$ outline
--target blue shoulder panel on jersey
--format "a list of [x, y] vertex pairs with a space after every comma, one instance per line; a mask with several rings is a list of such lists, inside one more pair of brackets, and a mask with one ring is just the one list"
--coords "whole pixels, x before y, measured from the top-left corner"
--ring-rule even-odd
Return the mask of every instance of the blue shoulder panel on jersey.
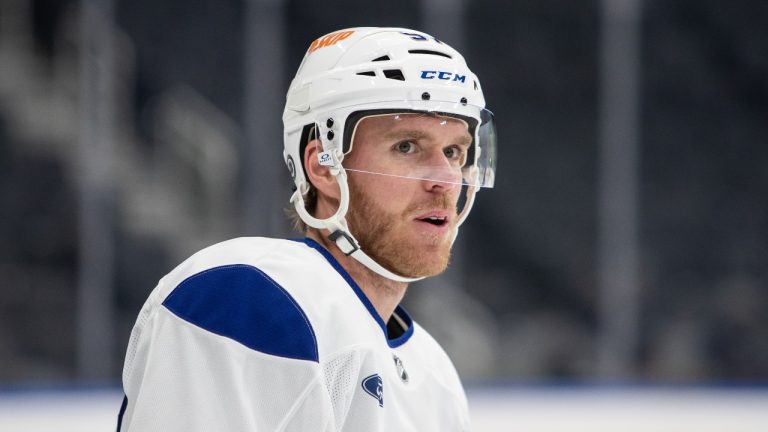
[[248, 265], [229, 265], [210, 269], [194, 275], [181, 282], [162, 304], [177, 316], [203, 329], [234, 340], [254, 350], [268, 354], [289, 358], [318, 361], [317, 343], [313, 329], [304, 312], [286, 290], [259, 269]]

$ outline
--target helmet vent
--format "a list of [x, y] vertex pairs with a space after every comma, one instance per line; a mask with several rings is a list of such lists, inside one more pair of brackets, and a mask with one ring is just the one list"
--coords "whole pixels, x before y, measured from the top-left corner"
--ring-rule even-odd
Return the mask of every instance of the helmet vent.
[[390, 57], [387, 55], [383, 55], [385, 56], [382, 56], [372, 60], [373, 62], [386, 61], [390, 60]]
[[409, 50], [409, 53], [414, 54], [434, 55], [448, 58], [452, 58], [451, 56], [445, 53], [440, 52], [431, 50], [415, 49], [413, 50]]
[[390, 70], [384, 70], [383, 72], [386, 78], [391, 79], [403, 81], [405, 81], [405, 78], [401, 70], [397, 69], [394, 69]]
[[374, 71], [367, 71], [363, 72], [358, 72], [357, 75], [366, 76], [368, 76], [375, 77], [376, 75]]

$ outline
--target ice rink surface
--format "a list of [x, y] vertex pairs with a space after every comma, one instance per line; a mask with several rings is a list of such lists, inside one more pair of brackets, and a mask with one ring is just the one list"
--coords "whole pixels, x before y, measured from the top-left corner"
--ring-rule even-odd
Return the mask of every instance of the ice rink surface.
[[629, 387], [549, 387], [469, 388], [468, 395], [473, 422], [473, 430], [481, 432], [521, 431], [530, 432], [712, 432], [768, 432], [768, 388], [740, 388], [726, 387], [704, 388], [676, 387]]
[[[468, 395], [473, 421], [473, 430], [479, 432], [523, 431], [528, 432], [632, 432], [636, 431], [651, 432], [768, 432], [768, 387], [662, 387], [630, 386], [469, 386]], [[99, 389], [12, 390], [0, 391], [0, 432], [91, 432], [114, 431], [122, 397], [121, 391], [116, 388]]]

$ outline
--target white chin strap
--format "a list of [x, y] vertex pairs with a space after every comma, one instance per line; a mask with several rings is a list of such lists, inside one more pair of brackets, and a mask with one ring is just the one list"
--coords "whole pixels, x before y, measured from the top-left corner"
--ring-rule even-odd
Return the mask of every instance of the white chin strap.
[[[308, 186], [305, 182], [292, 194], [291, 201], [303, 221], [309, 226], [321, 230], [325, 229], [331, 233], [329, 237], [345, 255], [352, 257], [372, 271], [384, 277], [397, 282], [409, 283], [424, 279], [424, 277], [405, 277], [394, 273], [382, 266], [364, 252], [360, 247], [358, 242], [350, 232], [345, 218], [349, 204], [349, 192], [346, 173], [343, 168], [335, 173], [340, 189], [340, 201], [338, 210], [334, 215], [326, 219], [317, 219], [307, 212], [304, 204], [303, 195], [307, 192]], [[458, 233], [458, 228], [465, 219], [474, 202], [475, 188], [471, 186], [467, 194], [466, 203], [459, 216], [453, 235], [452, 244]]]
[[335, 173], [340, 189], [340, 201], [338, 210], [334, 215], [326, 219], [317, 219], [307, 212], [304, 204], [303, 195], [308, 187], [305, 183], [301, 185], [305, 188], [298, 188], [291, 197], [291, 201], [301, 218], [307, 225], [320, 230], [326, 229], [331, 233], [329, 237], [344, 254], [352, 257], [377, 274], [394, 281], [408, 283], [423, 279], [423, 277], [415, 278], [404, 277], [388, 270], [375, 261], [360, 249], [359, 244], [349, 230], [345, 217], [349, 203], [349, 193], [346, 173], [343, 168]]

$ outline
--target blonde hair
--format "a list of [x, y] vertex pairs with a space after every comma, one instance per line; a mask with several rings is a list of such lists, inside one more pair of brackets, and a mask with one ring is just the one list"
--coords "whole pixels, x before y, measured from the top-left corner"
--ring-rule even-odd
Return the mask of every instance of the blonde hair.
[[[309, 227], [301, 218], [293, 205], [284, 208], [284, 212], [291, 222], [292, 228], [299, 233], [306, 233]], [[309, 183], [309, 191], [304, 197], [304, 206], [308, 213], [312, 214], [313, 216], [317, 205], [317, 192], [314, 186]]]

